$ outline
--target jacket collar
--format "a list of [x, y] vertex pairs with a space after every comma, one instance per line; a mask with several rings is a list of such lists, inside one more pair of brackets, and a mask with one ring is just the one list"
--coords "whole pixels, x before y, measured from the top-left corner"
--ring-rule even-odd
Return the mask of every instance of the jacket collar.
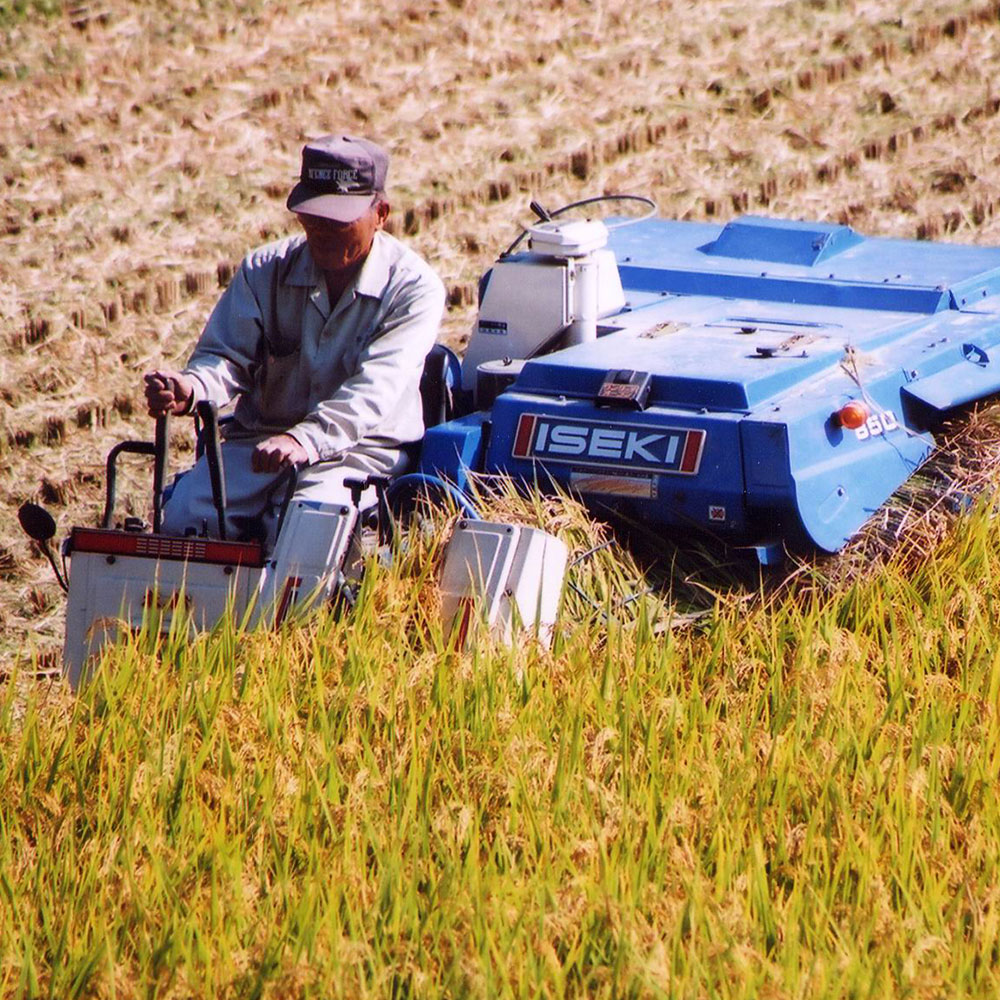
[[[375, 232], [372, 246], [351, 288], [355, 293], [375, 298], [382, 298], [389, 283], [391, 258], [390, 239], [382, 230]], [[325, 283], [322, 273], [313, 261], [304, 236], [294, 238], [282, 276], [283, 283], [288, 285], [321, 288], [325, 293]]]

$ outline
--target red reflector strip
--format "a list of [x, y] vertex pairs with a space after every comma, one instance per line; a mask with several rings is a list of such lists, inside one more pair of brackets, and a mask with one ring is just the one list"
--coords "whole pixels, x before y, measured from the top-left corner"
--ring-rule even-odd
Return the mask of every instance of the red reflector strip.
[[700, 464], [700, 460], [705, 437], [705, 432], [701, 430], [689, 430], [679, 470], [686, 473], [696, 473]]
[[530, 447], [534, 434], [536, 415], [522, 413], [519, 418], [515, 440], [512, 452], [513, 457], [527, 457], [530, 453]]
[[463, 649], [466, 645], [473, 613], [475, 609], [475, 604], [473, 598], [464, 598], [459, 601], [457, 612], [454, 620], [455, 622], [456, 646]]
[[299, 593], [302, 583], [302, 578], [298, 576], [289, 576], [286, 580], [278, 608], [275, 615], [275, 625], [281, 624], [285, 619], [292, 604], [298, 600]]
[[192, 538], [136, 533], [105, 529], [73, 528], [70, 540], [70, 552], [83, 552], [218, 564], [239, 564], [254, 567], [263, 566], [263, 550], [258, 542], [232, 542], [201, 538]]

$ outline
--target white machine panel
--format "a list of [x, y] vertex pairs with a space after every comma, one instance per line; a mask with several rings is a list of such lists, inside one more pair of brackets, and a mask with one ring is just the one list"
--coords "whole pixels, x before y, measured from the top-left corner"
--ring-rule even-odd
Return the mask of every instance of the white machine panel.
[[64, 649], [64, 672], [75, 689], [84, 677], [87, 661], [107, 642], [115, 640], [121, 628], [137, 631], [145, 621], [150, 624], [158, 617], [159, 632], [167, 633], [176, 614], [183, 612], [186, 626], [193, 630], [209, 629], [229, 610], [240, 619], [245, 612], [258, 584], [261, 568], [211, 562], [160, 560], [151, 557], [79, 551], [72, 554]]
[[441, 582], [442, 610], [446, 631], [450, 634], [458, 630], [458, 644], [464, 644], [470, 622], [476, 616], [487, 622], [491, 630], [508, 645], [512, 643], [518, 625], [523, 626], [548, 646], [556, 618], [569, 551], [559, 539], [538, 529], [483, 521], [461, 521], [447, 547]]
[[475, 387], [476, 372], [479, 364], [505, 357], [526, 358], [532, 356], [549, 340], [567, 326], [571, 318], [568, 262], [542, 258], [520, 261], [499, 261], [494, 266], [480, 306], [477, 324], [469, 343], [462, 364], [463, 388], [470, 389]]
[[[464, 389], [474, 389], [479, 365], [502, 358], [527, 359], [541, 354], [560, 332], [585, 319], [592, 338], [597, 319], [619, 313], [626, 303], [614, 252], [605, 247], [580, 256], [558, 256], [534, 252], [519, 260], [501, 260], [494, 265], [480, 306], [477, 324], [473, 332], [462, 363], [462, 383]], [[580, 342], [586, 336], [570, 337], [570, 342]]]
[[307, 610], [328, 599], [350, 569], [349, 564], [359, 516], [356, 508], [347, 505], [305, 501], [298, 501], [289, 506], [272, 556], [262, 577], [254, 621], [274, 625]]

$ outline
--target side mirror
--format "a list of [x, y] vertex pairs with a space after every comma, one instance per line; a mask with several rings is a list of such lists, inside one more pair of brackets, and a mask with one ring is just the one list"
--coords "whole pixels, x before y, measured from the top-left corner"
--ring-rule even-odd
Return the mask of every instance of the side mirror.
[[56, 533], [57, 528], [55, 520], [49, 512], [39, 505], [32, 502], [26, 502], [18, 509], [18, 518], [22, 528], [30, 538], [40, 543], [45, 543], [52, 539]]
[[68, 584], [56, 561], [49, 542], [56, 533], [57, 528], [56, 523], [51, 514], [39, 505], [32, 502], [26, 502], [18, 509], [18, 518], [21, 525], [26, 534], [38, 543], [43, 553], [50, 564], [63, 591], [68, 593]]

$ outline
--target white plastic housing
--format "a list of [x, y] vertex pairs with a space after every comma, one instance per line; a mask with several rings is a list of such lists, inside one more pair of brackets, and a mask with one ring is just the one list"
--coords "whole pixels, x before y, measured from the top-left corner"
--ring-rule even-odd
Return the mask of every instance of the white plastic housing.
[[[479, 364], [505, 358], [526, 359], [543, 353], [559, 334], [574, 323], [577, 330], [570, 330], [569, 343], [596, 337], [596, 319], [620, 312], [626, 303], [614, 252], [606, 248], [581, 255], [568, 253], [574, 244], [558, 253], [532, 253], [515, 260], [501, 260], [494, 264], [480, 306], [478, 319], [463, 360], [462, 371], [463, 388], [474, 391]], [[555, 249], [556, 243], [549, 242], [546, 249]]]
[[535, 528], [481, 521], [461, 521], [447, 546], [441, 584], [443, 621], [448, 635], [456, 631], [459, 644], [464, 646], [471, 622], [477, 619], [485, 620], [492, 632], [508, 645], [512, 644], [518, 626], [524, 627], [546, 645], [550, 643], [558, 609], [569, 551], [558, 538]]
[[572, 320], [567, 329], [565, 340], [566, 345], [585, 343], [596, 340], [600, 289], [600, 272], [598, 264], [594, 256], [585, 256], [574, 261], [573, 276], [574, 280], [573, 299], [574, 304]]
[[259, 549], [252, 545], [95, 529], [74, 529], [71, 551], [63, 669], [74, 689], [86, 677], [88, 661], [104, 644], [115, 640], [121, 629], [138, 630], [144, 622], [166, 634], [179, 610], [183, 612], [185, 627], [193, 632], [210, 629], [227, 613], [242, 622], [249, 613], [252, 624], [274, 625], [325, 600], [343, 580], [345, 569], [352, 557], [358, 511], [348, 505], [299, 502], [290, 505], [272, 556], [262, 568]]
[[345, 568], [351, 556], [359, 514], [354, 506], [306, 501], [297, 501], [289, 506], [273, 553], [262, 576], [253, 621], [274, 625], [308, 610], [329, 598], [337, 586], [343, 582]]
[[608, 239], [608, 229], [602, 222], [594, 220], [570, 220], [565, 222], [553, 221], [538, 223], [528, 229], [531, 248], [536, 253], [560, 257], [577, 257], [591, 254], [605, 247]]
[[110, 555], [106, 553], [77, 551], [71, 556], [64, 648], [64, 672], [74, 689], [85, 679], [87, 662], [107, 642], [114, 642], [121, 628], [138, 631], [145, 618], [148, 622], [158, 615], [159, 630], [165, 634], [170, 628], [173, 616], [182, 610], [192, 630], [210, 629], [227, 611], [241, 619], [255, 593], [261, 572], [260, 568], [210, 562], [162, 560], [141, 555]]

